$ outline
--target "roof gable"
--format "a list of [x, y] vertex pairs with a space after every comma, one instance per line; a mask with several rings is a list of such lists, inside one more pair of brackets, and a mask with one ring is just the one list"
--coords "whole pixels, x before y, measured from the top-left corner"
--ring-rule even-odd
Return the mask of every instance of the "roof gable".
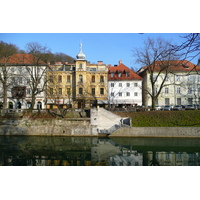
[[[121, 63], [117, 66], [111, 66], [108, 70], [108, 80], [142, 80], [142, 77], [141, 77], [133, 71], [123, 64]], [[113, 73], [113, 78], [111, 74]]]

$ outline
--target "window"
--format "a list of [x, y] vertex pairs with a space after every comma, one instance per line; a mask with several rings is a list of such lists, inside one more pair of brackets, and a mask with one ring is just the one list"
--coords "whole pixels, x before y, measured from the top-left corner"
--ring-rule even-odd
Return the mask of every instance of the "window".
[[100, 88], [100, 94], [103, 95], [104, 95], [104, 88]]
[[165, 98], [165, 105], [170, 105], [170, 99], [169, 98]]
[[79, 66], [80, 69], [82, 69], [82, 63], [80, 63]]
[[126, 83], [126, 86], [129, 87], [130, 87], [130, 83]]
[[22, 77], [19, 77], [19, 84], [22, 84]]
[[166, 153], [166, 160], [169, 160], [170, 158], [170, 154], [168, 153]]
[[92, 92], [91, 90], [93, 96], [94, 94], [95, 96], [95, 88], [92, 88]]
[[111, 77], [114, 77], [114, 72], [111, 72]]
[[67, 79], [68, 84], [70, 81], [71, 83], [71, 78], [68, 74]]
[[176, 92], [178, 93], [176, 94], [180, 94], [181, 93], [181, 89], [182, 88], [178, 87]]
[[120, 71], [118, 74], [118, 77], [122, 77], [122, 73]]
[[31, 93], [31, 91], [29, 87], [27, 90], [27, 95], [30, 95]]
[[79, 82], [83, 82], [83, 76], [81, 75], [79, 75]]
[[189, 87], [188, 90], [188, 94], [192, 94], [192, 87]]
[[90, 68], [90, 71], [96, 71], [96, 68]]
[[136, 92], [134, 92], [134, 96], [138, 96], [138, 93]]
[[126, 96], [130, 96], [130, 92], [126, 92]]
[[100, 78], [100, 82], [104, 82], [104, 76], [101, 75]]
[[181, 105], [181, 98], [177, 98], [177, 105]]
[[119, 87], [122, 87], [122, 83], [119, 83]]
[[166, 81], [169, 81], [169, 77], [167, 75], [166, 77]]
[[114, 97], [114, 92], [111, 92], [111, 96]]
[[59, 88], [58, 91], [59, 95], [62, 95], [62, 88]]
[[138, 87], [138, 83], [134, 83], [134, 87]]
[[[49, 80], [52, 84], [53, 82], [53, 76], [51, 74], [49, 77]], [[31, 80], [29, 79], [31, 78], [27, 79], [27, 82]]]
[[114, 83], [111, 83], [111, 87], [114, 87]]
[[122, 92], [119, 92], [119, 96], [122, 96]]
[[193, 104], [193, 98], [188, 98], [188, 104]]
[[70, 95], [71, 93], [71, 89], [69, 88], [67, 88], [67, 95]]
[[180, 75], [176, 75], [176, 76], [175, 80], [178, 81], [180, 81]]
[[195, 75], [190, 75], [192, 74], [188, 75], [188, 81], [194, 81], [194, 79]]
[[60, 74], [58, 77], [58, 82], [61, 83], [62, 81], [62, 76]]
[[29, 77], [25, 80], [27, 80], [27, 84], [31, 83], [30, 82], [30, 78]]
[[169, 92], [169, 88], [165, 88], [165, 94], [168, 94]]
[[126, 77], [130, 77], [130, 72], [126, 72]]
[[92, 78], [92, 82], [95, 82], [95, 76], [93, 74]]
[[79, 88], [79, 94], [82, 95], [83, 93], [83, 88]]

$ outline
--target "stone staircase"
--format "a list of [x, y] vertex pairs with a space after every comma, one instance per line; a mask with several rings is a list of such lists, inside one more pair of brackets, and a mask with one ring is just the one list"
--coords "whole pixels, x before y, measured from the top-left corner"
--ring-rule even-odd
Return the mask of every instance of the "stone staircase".
[[91, 118], [90, 116], [91, 121], [91, 125], [95, 128], [93, 128], [94, 133], [103, 134], [108, 135], [112, 133], [118, 129], [125, 126], [131, 127], [131, 122], [129, 118], [123, 118], [111, 112], [106, 110], [103, 108], [92, 108], [90, 112]]

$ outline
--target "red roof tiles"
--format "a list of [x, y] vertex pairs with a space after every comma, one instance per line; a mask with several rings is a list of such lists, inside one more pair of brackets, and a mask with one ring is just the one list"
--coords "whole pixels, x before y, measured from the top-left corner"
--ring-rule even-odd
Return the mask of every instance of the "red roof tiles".
[[[121, 63], [117, 66], [115, 66], [109, 67], [108, 72], [108, 80], [123, 80], [121, 81], [126, 80], [142, 80], [142, 77], [141, 77], [134, 72], [123, 64]], [[112, 76], [113, 73], [113, 78]]]
[[[20, 65], [24, 64], [31, 65], [37, 62], [37, 64], [43, 65], [47, 64], [46, 63], [39, 59], [38, 59], [31, 54], [15, 54], [11, 56], [10, 57], [6, 62], [8, 64], [18, 65], [22, 64]], [[0, 63], [4, 63], [5, 62], [4, 58], [0, 60]]]
[[[198, 66], [186, 60], [175, 60], [171, 61], [155, 61], [152, 65], [151, 70], [154, 66], [153, 72], [154, 71], [156, 72], [161, 71], [162, 68], [166, 66], [171, 72], [187, 72], [196, 71], [200, 71], [200, 66]], [[146, 66], [141, 68], [144, 70], [148, 69], [148, 67]], [[143, 70], [139, 71], [142, 72], [142, 71]]]

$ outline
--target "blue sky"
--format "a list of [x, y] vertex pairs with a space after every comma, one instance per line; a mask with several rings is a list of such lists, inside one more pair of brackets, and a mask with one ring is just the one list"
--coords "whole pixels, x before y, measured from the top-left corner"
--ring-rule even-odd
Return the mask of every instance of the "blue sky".
[[[180, 44], [184, 39], [180, 37], [186, 35], [183, 33], [146, 33], [142, 34], [136, 33], [0, 33], [0, 40], [4, 41], [4, 42], [16, 44], [20, 49], [25, 49], [28, 42], [37, 42], [50, 48], [53, 53], [62, 52], [67, 54], [75, 58], [79, 50], [79, 45], [81, 41], [83, 45], [83, 52], [86, 56], [86, 59], [92, 63], [97, 63], [97, 61], [102, 61], [106, 64], [114, 65], [119, 63], [118, 62], [121, 58], [123, 63], [127, 66], [136, 68], [140, 67], [135, 61], [132, 50], [135, 48], [142, 47], [144, 40], [149, 37], [154, 38], [162, 37], [161, 38], [171, 41], [173, 43]], [[192, 61], [196, 64], [197, 59]]]

